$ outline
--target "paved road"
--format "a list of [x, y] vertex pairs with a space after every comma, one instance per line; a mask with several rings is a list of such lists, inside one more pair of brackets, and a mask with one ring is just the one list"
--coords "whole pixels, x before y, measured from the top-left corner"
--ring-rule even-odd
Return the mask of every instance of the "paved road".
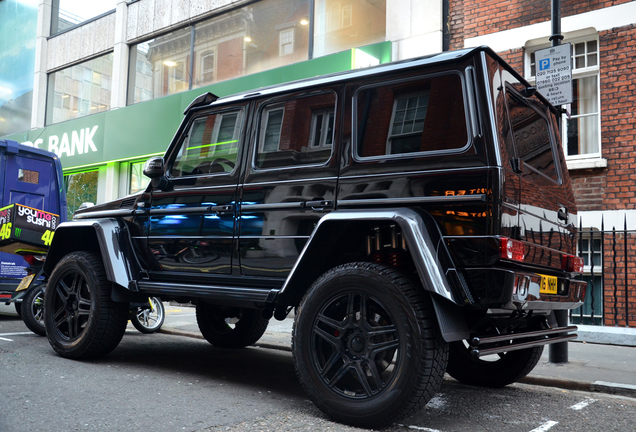
[[[18, 318], [0, 316], [0, 431], [11, 432], [38, 430], [55, 431], [120, 431], [141, 430], [154, 431], [355, 431], [359, 430], [328, 421], [305, 396], [295, 376], [291, 354], [286, 351], [258, 348], [239, 350], [217, 350], [201, 339], [161, 334], [144, 335], [132, 329], [128, 331], [119, 347], [109, 356], [95, 361], [70, 361], [56, 356], [45, 338], [32, 335]], [[633, 431], [636, 423], [636, 399], [517, 384], [498, 390], [471, 388], [447, 379], [434, 399], [419, 414], [386, 430], [392, 432], [411, 430], [450, 432], [455, 431]]]

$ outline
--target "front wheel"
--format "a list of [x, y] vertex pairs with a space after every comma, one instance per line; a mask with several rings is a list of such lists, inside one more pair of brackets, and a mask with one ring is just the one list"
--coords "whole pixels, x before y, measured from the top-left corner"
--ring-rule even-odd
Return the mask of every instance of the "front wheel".
[[132, 309], [130, 319], [135, 328], [142, 333], [148, 334], [153, 333], [159, 330], [163, 324], [165, 317], [165, 311], [164, 306], [160, 299], [155, 297], [149, 297], [149, 306], [142, 308], [140, 307]]
[[263, 317], [260, 310], [218, 306], [201, 302], [196, 305], [196, 316], [198, 325], [202, 334], [208, 342], [217, 347], [226, 348], [243, 348], [257, 342], [262, 336], [266, 330], [269, 321]]
[[293, 332], [292, 349], [297, 374], [301, 383], [315, 404], [334, 420], [359, 427], [381, 427], [413, 413], [427, 403], [441, 386], [447, 361], [448, 349], [438, 330], [430, 299], [401, 274], [387, 267], [371, 263], [350, 263], [333, 268], [320, 277], [306, 294], [296, 315]]
[[48, 340], [53, 348], [60, 356], [75, 359], [85, 359], [103, 356], [115, 349], [123, 337], [127, 324], [129, 304], [111, 301], [111, 284], [106, 277], [103, 263], [99, 256], [88, 252], [80, 251], [68, 254], [59, 261], [51, 275], [44, 296], [44, 318]]
[[461, 383], [469, 385], [494, 388], [502, 387], [519, 381], [532, 371], [540, 359], [543, 351], [543, 346], [534, 347], [526, 349], [506, 352], [489, 356], [479, 359], [474, 358], [470, 353], [467, 342], [463, 341], [450, 343], [448, 368], [447, 373]]
[[46, 336], [46, 330], [44, 322], [43, 313], [44, 284], [36, 284], [30, 288], [23, 299], [22, 306], [22, 313], [21, 317], [26, 326], [34, 333], [41, 336]]

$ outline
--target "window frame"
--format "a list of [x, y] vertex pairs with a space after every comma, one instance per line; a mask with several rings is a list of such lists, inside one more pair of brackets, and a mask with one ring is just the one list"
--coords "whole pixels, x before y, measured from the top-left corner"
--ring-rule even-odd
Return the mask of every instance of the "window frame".
[[[234, 173], [237, 169], [239, 164], [242, 135], [242, 129], [245, 119], [246, 105], [233, 105], [212, 110], [208, 110], [196, 113], [189, 121], [180, 138], [177, 145], [171, 150], [167, 158], [167, 167], [166, 171], [168, 179], [174, 179], [195, 178], [212, 176], [227, 175]], [[213, 173], [190, 174], [175, 176], [172, 174], [178, 161], [177, 160], [183, 149], [189, 146], [193, 127], [198, 120], [205, 119], [213, 115], [217, 116], [221, 115], [221, 121], [215, 121], [212, 131], [211, 140], [211, 144], [218, 135], [223, 116], [227, 114], [234, 114], [238, 113], [237, 121], [234, 127], [234, 134], [236, 137], [236, 144], [231, 146], [230, 151], [237, 154], [236, 162], [234, 168], [230, 171], [217, 172]]]
[[[443, 155], [454, 155], [463, 153], [469, 149], [473, 144], [473, 136], [470, 123], [471, 109], [468, 99], [468, 90], [466, 81], [466, 77], [462, 71], [458, 70], [449, 70], [443, 72], [424, 74], [406, 78], [381, 81], [363, 85], [359, 87], [353, 92], [352, 99], [351, 113], [352, 117], [351, 150], [353, 160], [359, 163], [376, 160], [399, 159], [409, 158], [432, 157]], [[377, 88], [381, 86], [401, 84], [413, 81], [429, 80], [448, 75], [456, 75], [460, 80], [467, 140], [464, 146], [452, 149], [440, 150], [433, 150], [409, 153], [377, 155], [373, 156], [360, 156], [358, 153], [358, 131], [359, 127], [358, 122], [358, 96], [361, 91], [372, 88]]]
[[[429, 102], [430, 98], [430, 91], [420, 91], [418, 92], [413, 92], [404, 94], [394, 98], [391, 118], [389, 124], [389, 130], [387, 136], [386, 147], [385, 151], [387, 155], [394, 154], [405, 154], [403, 153], [392, 153], [393, 139], [396, 138], [401, 138], [415, 135], [418, 133], [412, 131], [408, 133], [393, 134], [393, 128], [398, 110], [398, 102], [402, 100], [406, 100], [408, 105], [408, 100], [415, 98], [419, 100], [420, 97], [425, 96]], [[425, 115], [423, 124], [421, 133], [423, 133], [425, 123], [426, 115]], [[402, 128], [406, 120], [407, 119], [402, 119]], [[428, 103], [425, 110], [428, 114]]]
[[[568, 117], [571, 107], [570, 103], [567, 105], [568, 109], [568, 114], [563, 113], [561, 116], [561, 126], [560, 130], [562, 147], [566, 160], [570, 162], [577, 162], [596, 161], [602, 159], [602, 119], [600, 70], [600, 50], [599, 35], [595, 32], [564, 39], [564, 43], [572, 43], [572, 79], [577, 80], [583, 78], [596, 77], [596, 84], [597, 88], [596, 97], [596, 103], [597, 111], [593, 113], [579, 114]], [[597, 129], [596, 136], [598, 151], [593, 153], [589, 153], [570, 155], [568, 153], [568, 143], [567, 139], [568, 127], [568, 120], [570, 119], [589, 117], [595, 115], [598, 117], [596, 123]], [[532, 57], [535, 51], [550, 47], [550, 43], [542, 43], [545, 39], [543, 38], [539, 40], [528, 41], [525, 45], [524, 64], [524, 75], [527, 81], [532, 85], [536, 85], [536, 76], [532, 74]], [[596, 42], [596, 65], [576, 68], [575, 53], [575, 46], [579, 43], [585, 43], [586, 51], [584, 56], [588, 57], [587, 46], [588, 42]], [[581, 166], [582, 169], [588, 166]]]

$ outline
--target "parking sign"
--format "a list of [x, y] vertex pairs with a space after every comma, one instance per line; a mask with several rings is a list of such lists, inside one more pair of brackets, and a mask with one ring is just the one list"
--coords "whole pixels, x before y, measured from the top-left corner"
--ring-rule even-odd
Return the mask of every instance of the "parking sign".
[[561, 45], [557, 46], [535, 51], [536, 77], [536, 86], [538, 91], [549, 100], [552, 104], [556, 106], [568, 104], [572, 102], [572, 72], [571, 43]]

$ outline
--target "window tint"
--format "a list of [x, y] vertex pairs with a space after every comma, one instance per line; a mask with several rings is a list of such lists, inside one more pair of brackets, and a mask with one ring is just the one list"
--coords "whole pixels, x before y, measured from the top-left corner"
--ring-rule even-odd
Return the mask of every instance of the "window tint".
[[555, 165], [550, 130], [546, 119], [534, 108], [529, 105], [524, 98], [515, 91], [509, 84], [507, 88], [509, 114], [517, 155], [529, 168], [558, 182], [558, 176]]
[[216, 113], [203, 117], [196, 118], [193, 122], [180, 150], [176, 157], [171, 170], [171, 176], [176, 177], [192, 175], [229, 172], [233, 170], [235, 166], [238, 148], [242, 111], [231, 111], [227, 112]]
[[380, 86], [364, 87], [357, 91], [354, 98], [357, 120], [357, 154], [361, 157], [370, 157], [458, 149], [466, 146], [468, 139], [461, 80], [459, 75], [448, 75], [404, 82], [395, 82]]
[[327, 161], [331, 155], [334, 138], [334, 126], [336, 98], [334, 94], [330, 93], [291, 99], [282, 103], [278, 102], [267, 105], [261, 110], [258, 152], [256, 160], [256, 168], [270, 168], [323, 163]]

